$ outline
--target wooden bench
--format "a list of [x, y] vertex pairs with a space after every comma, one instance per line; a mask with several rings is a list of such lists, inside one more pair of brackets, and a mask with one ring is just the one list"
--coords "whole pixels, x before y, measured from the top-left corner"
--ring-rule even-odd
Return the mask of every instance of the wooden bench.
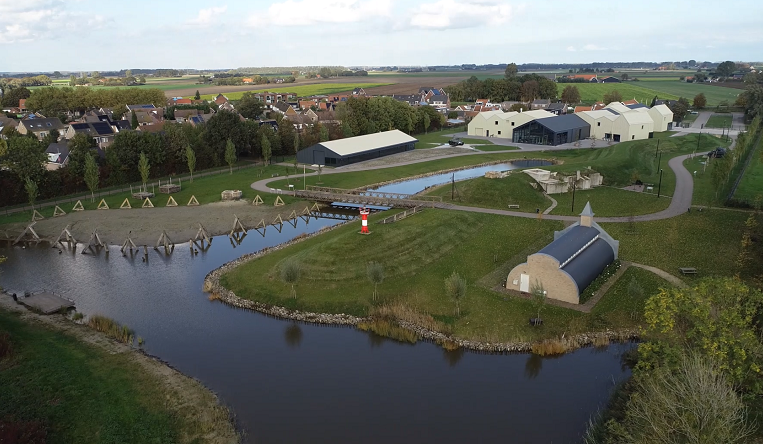
[[510, 209], [518, 209], [521, 207], [517, 204], [509, 204], [508, 207]]
[[679, 271], [684, 275], [688, 275], [691, 274], [695, 275], [698, 273], [697, 272], [696, 268], [690, 267], [679, 267]]

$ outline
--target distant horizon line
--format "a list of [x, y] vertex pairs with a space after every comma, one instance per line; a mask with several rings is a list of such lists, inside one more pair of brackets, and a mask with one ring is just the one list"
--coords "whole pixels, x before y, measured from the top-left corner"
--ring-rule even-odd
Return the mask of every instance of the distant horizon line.
[[[113, 69], [66, 69], [32, 70], [0, 71], [0, 74], [18, 74], [35, 73], [44, 74], [57, 72], [66, 73], [76, 73], [97, 71], [102, 72], [116, 72], [130, 70], [178, 70], [207, 71], [228, 71], [244, 69], [263, 69], [268, 68], [277, 69], [300, 68], [342, 67], [350, 69], [367, 69], [397, 67], [399, 69], [449, 68], [456, 70], [464, 65], [477, 67], [494, 66], [498, 69], [508, 63], [486, 63], [480, 64], [470, 63], [448, 65], [444, 64], [412, 65], [392, 64], [358, 65], [303, 65], [281, 66], [246, 66], [222, 68], [194, 68], [190, 67], [180, 68], [154, 67], [149, 68], [143, 67], [137, 67]], [[612, 62], [606, 61], [576, 62], [535, 62], [517, 63], [518, 67], [529, 65], [559, 65], [559, 69], [581, 65], [594, 65], [643, 64], [662, 65], [670, 63], [678, 63], [687, 60], [679, 61], [616, 61]], [[734, 63], [746, 63], [752, 65], [763, 65], [763, 61], [745, 61], [735, 60]], [[720, 63], [724, 61], [695, 60], [698, 64], [709, 63], [714, 64]], [[471, 71], [474, 69], [464, 69], [464, 71]]]

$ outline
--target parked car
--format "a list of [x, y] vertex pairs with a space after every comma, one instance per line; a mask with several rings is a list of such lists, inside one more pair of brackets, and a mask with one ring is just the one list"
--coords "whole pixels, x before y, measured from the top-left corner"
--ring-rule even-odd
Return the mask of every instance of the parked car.
[[448, 143], [449, 143], [450, 146], [460, 146], [464, 145], [463, 141], [461, 139], [457, 138], [451, 138]]
[[718, 147], [710, 152], [706, 155], [710, 158], [720, 158], [724, 157], [726, 153], [726, 149], [725, 149], [721, 147]]

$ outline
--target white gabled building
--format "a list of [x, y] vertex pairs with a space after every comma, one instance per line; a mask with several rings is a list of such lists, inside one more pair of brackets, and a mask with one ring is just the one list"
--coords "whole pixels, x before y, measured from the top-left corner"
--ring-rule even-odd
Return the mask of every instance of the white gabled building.
[[662, 104], [660, 105], [656, 105], [648, 110], [648, 113], [652, 119], [654, 124], [654, 132], [662, 132], [672, 130], [673, 117], [673, 113], [668, 106]]
[[468, 126], [468, 135], [477, 136], [493, 137], [513, 139], [513, 130], [518, 127], [534, 120], [551, 117], [555, 117], [556, 115], [544, 110], [532, 110], [534, 111], [514, 112], [491, 111], [480, 113], [472, 119]]

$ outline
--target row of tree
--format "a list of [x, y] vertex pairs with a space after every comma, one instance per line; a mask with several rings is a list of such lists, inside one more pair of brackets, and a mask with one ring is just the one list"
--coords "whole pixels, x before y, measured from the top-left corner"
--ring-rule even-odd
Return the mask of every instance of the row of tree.
[[352, 97], [337, 107], [336, 113], [337, 119], [342, 122], [341, 127], [343, 137], [349, 137], [396, 129], [410, 134], [415, 133], [424, 133], [430, 130], [441, 128], [445, 122], [445, 117], [430, 106], [411, 107], [408, 103], [395, 100], [389, 97], [357, 98]]
[[91, 109], [104, 107], [111, 108], [118, 114], [124, 111], [127, 104], [152, 104], [158, 107], [166, 106], [166, 98], [164, 92], [159, 89], [137, 89], [121, 88], [107, 89], [87, 88], [51, 87], [35, 89], [29, 96], [26, 103], [27, 108], [32, 111], [38, 111], [47, 116], [52, 116], [75, 111], [84, 112]]
[[494, 102], [513, 101], [531, 102], [536, 99], [552, 99], [557, 97], [557, 84], [552, 80], [533, 73], [520, 76], [512, 76], [502, 79], [490, 79], [480, 80], [475, 76], [451, 86], [446, 87], [445, 91], [450, 95], [450, 99], [457, 102], [470, 101], [485, 98]]

